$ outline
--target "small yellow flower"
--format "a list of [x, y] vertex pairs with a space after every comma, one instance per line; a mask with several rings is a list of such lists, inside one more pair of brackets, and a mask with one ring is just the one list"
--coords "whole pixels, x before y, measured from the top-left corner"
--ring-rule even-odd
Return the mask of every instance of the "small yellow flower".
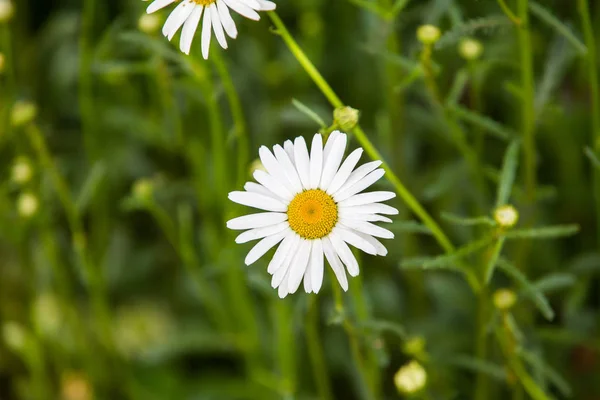
[[503, 228], [510, 228], [514, 226], [518, 221], [519, 215], [516, 209], [511, 205], [505, 205], [497, 208], [494, 212], [494, 219], [499, 226]]
[[417, 30], [417, 37], [420, 42], [427, 45], [431, 45], [438, 41], [441, 35], [440, 29], [436, 26], [427, 24], [428, 25], [421, 25]]
[[7, 22], [13, 17], [14, 13], [14, 6], [11, 1], [12, 0], [0, 0], [0, 23], [4, 23]]
[[161, 20], [156, 14], [143, 14], [138, 20], [138, 29], [143, 32], [150, 35], [154, 34], [158, 32], [160, 28]]
[[249, 170], [251, 176], [253, 176], [253, 175], [256, 170], [260, 170], [264, 172], [267, 172], [266, 168], [265, 168], [260, 159], [259, 157], [251, 162]]
[[93, 390], [88, 378], [83, 373], [71, 372], [63, 376], [61, 384], [61, 400], [93, 400]]
[[413, 394], [419, 392], [426, 386], [427, 378], [427, 373], [421, 364], [414, 360], [399, 369], [394, 376], [394, 383], [399, 392], [406, 394]]
[[420, 336], [416, 336], [407, 340], [404, 344], [403, 349], [406, 354], [413, 356], [417, 356], [423, 353], [424, 349], [425, 351], [426, 342], [424, 338]]
[[517, 296], [512, 290], [508, 289], [498, 289], [493, 296], [493, 300], [495, 307], [499, 309], [504, 311], [508, 310], [513, 307], [517, 300]]
[[24, 327], [18, 323], [13, 321], [5, 322], [2, 328], [2, 336], [5, 343], [8, 348], [14, 351], [19, 351], [23, 349], [25, 345], [27, 334]]
[[21, 194], [17, 200], [17, 208], [18, 214], [22, 217], [27, 219], [35, 215], [38, 210], [39, 206], [39, 202], [37, 197], [33, 194], [29, 192], [24, 192], [26, 193]]
[[483, 52], [483, 47], [482, 43], [474, 39], [468, 38], [462, 40], [459, 45], [459, 52], [462, 57], [470, 62], [479, 58]]
[[148, 200], [152, 198], [154, 187], [152, 180], [147, 178], [143, 178], [138, 180], [134, 183], [132, 191], [135, 197], [141, 200]]
[[11, 169], [11, 180], [16, 183], [21, 185], [26, 183], [30, 181], [33, 175], [33, 169], [31, 164], [29, 160], [25, 157], [18, 157], [14, 162]]
[[14, 104], [11, 113], [11, 122], [14, 127], [19, 127], [27, 124], [31, 122], [36, 118], [37, 114], [37, 109], [36, 105], [30, 102], [26, 101], [19, 101]]

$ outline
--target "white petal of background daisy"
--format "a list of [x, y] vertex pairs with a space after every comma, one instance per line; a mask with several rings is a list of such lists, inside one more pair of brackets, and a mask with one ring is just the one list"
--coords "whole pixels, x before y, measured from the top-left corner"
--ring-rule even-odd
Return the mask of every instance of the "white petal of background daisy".
[[[235, 23], [230, 14], [230, 9], [247, 18], [259, 21], [260, 17], [257, 11], [270, 11], [276, 8], [275, 3], [267, 0], [181, 0], [168, 17], [162, 29], [163, 35], [170, 41], [181, 27], [180, 50], [185, 53], [189, 54], [194, 36], [199, 24], [202, 23], [201, 36], [201, 45], [203, 58], [208, 58], [211, 39], [213, 31], [218, 42], [224, 50], [228, 47], [225, 32], [230, 38], [235, 39], [238, 33]], [[154, 0], [147, 8], [146, 13], [151, 14], [179, 0]]]
[[353, 276], [359, 275], [359, 265], [348, 244], [372, 255], [387, 255], [387, 250], [377, 238], [392, 239], [393, 233], [371, 222], [392, 222], [389, 218], [379, 214], [395, 215], [399, 212], [395, 208], [381, 203], [395, 197], [395, 193], [386, 191], [362, 192], [381, 178], [385, 174], [380, 161], [369, 162], [354, 170], [363, 152], [360, 148], [355, 150], [343, 161], [348, 135], [334, 130], [324, 147], [321, 134], [314, 135], [309, 153], [305, 140], [301, 137], [274, 147], [272, 153], [265, 145], [259, 149], [260, 160], [267, 171], [255, 170], [254, 177], [258, 183], [248, 182], [244, 187], [246, 191], [234, 191], [229, 194], [229, 199], [237, 203], [266, 211], [235, 218], [227, 222], [228, 229], [246, 230], [235, 239], [238, 244], [261, 239], [246, 256], [245, 263], [250, 266], [272, 248], [279, 245], [268, 266], [268, 271], [272, 276], [272, 287], [277, 288], [280, 297], [296, 292], [302, 282], [306, 293], [318, 293], [322, 285], [324, 272], [324, 258], [326, 258], [342, 288], [348, 290], [347, 273]]

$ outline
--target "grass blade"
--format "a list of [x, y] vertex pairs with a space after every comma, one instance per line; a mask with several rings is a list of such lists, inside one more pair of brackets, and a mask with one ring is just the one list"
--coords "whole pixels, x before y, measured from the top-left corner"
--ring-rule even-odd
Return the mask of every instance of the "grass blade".
[[523, 238], [540, 239], [550, 239], [571, 236], [579, 232], [579, 226], [575, 224], [568, 225], [562, 225], [543, 227], [539, 228], [521, 229], [513, 230], [506, 233], [507, 239], [519, 239]]
[[472, 226], [483, 225], [494, 226], [496, 225], [495, 221], [490, 218], [486, 216], [467, 218], [463, 217], [447, 212], [441, 212], [441, 218], [453, 224], [463, 226]]
[[529, 6], [531, 13], [547, 24], [549, 26], [566, 39], [576, 48], [578, 52], [584, 55], [587, 53], [587, 48], [583, 42], [573, 33], [571, 29], [564, 24], [548, 10], [538, 3], [530, 1]]
[[315, 112], [307, 106], [298, 100], [294, 98], [293, 97], [292, 102], [292, 103], [296, 109], [297, 109], [302, 113], [312, 120], [322, 128], [326, 128], [327, 126], [322, 118]]
[[493, 136], [506, 141], [517, 136], [514, 132], [488, 117], [468, 109], [459, 105], [453, 105], [448, 109], [459, 118], [476, 126], [486, 131]]
[[493, 241], [493, 237], [485, 237], [485, 238], [469, 243], [464, 246], [459, 248], [454, 253], [432, 257], [421, 257], [409, 258], [401, 262], [400, 265], [402, 268], [435, 269], [447, 269], [462, 270], [457, 264], [461, 258], [476, 252], [481, 249], [489, 245]]
[[95, 195], [102, 182], [106, 176], [106, 166], [101, 162], [96, 162], [89, 173], [76, 198], [76, 209], [80, 215], [84, 212]]
[[562, 375], [550, 366], [541, 358], [535, 354], [524, 349], [519, 349], [518, 352], [519, 356], [528, 364], [532, 367], [538, 370], [566, 397], [570, 397], [572, 390], [566, 379], [561, 376]]
[[498, 186], [496, 203], [496, 207], [499, 207], [508, 203], [514, 182], [518, 165], [519, 145], [519, 141], [513, 141], [508, 147], [504, 157], [503, 165]]
[[494, 16], [472, 19], [460, 25], [458, 25], [445, 33], [435, 45], [438, 50], [448, 46], [456, 44], [461, 39], [466, 36], [472, 36], [475, 32], [482, 31], [490, 32], [500, 27], [510, 26], [512, 23], [505, 15], [495, 15]]

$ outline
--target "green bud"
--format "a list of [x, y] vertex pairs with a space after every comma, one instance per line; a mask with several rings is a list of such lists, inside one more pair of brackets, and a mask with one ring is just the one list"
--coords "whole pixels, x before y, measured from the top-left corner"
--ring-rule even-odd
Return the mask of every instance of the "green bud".
[[250, 176], [254, 176], [253, 175], [256, 170], [261, 170], [267, 172], [266, 168], [265, 168], [260, 159], [256, 159], [252, 161], [249, 168], [249, 172]]
[[17, 200], [17, 211], [20, 216], [26, 219], [30, 218], [36, 214], [38, 210], [39, 206], [39, 202], [37, 197], [33, 194], [29, 192], [26, 192], [21, 194]]
[[404, 344], [403, 349], [406, 354], [413, 356], [417, 356], [423, 353], [424, 349], [425, 351], [426, 342], [424, 338], [420, 336], [416, 336], [408, 339]]
[[161, 22], [160, 18], [155, 14], [143, 14], [138, 20], [138, 29], [143, 32], [150, 35], [154, 34], [158, 32], [160, 28]]
[[30, 181], [33, 175], [33, 168], [28, 158], [24, 157], [17, 157], [14, 162], [11, 169], [11, 180], [16, 183], [21, 185], [26, 183]]
[[13, 5], [11, 0], [0, 0], [0, 23], [4, 23], [10, 21], [12, 18], [14, 14], [14, 5]]
[[427, 24], [428, 25], [421, 25], [417, 30], [417, 37], [420, 42], [427, 45], [431, 45], [438, 41], [441, 35], [440, 29], [436, 26]]
[[427, 373], [421, 364], [414, 360], [399, 369], [394, 376], [394, 382], [398, 391], [405, 394], [414, 394], [424, 389], [427, 382]]
[[19, 101], [14, 104], [11, 113], [11, 123], [14, 127], [18, 127], [23, 126], [31, 122], [36, 118], [37, 114], [37, 108], [35, 104], [31, 102], [25, 101]]
[[147, 200], [151, 199], [153, 195], [154, 187], [152, 180], [147, 178], [143, 178], [136, 181], [133, 186], [133, 195], [137, 198], [141, 200]]
[[472, 61], [478, 59], [482, 54], [484, 49], [482, 43], [474, 39], [468, 38], [460, 41], [459, 47], [459, 52], [462, 57], [468, 61]]
[[499, 226], [503, 228], [510, 228], [514, 226], [518, 221], [519, 215], [516, 209], [511, 205], [505, 205], [497, 208], [494, 212], [494, 219]]
[[512, 290], [508, 289], [498, 289], [493, 296], [493, 302], [496, 308], [500, 310], [506, 311], [513, 307], [517, 300], [517, 296]]
[[334, 122], [341, 130], [346, 132], [350, 131], [358, 124], [359, 118], [359, 110], [353, 108], [348, 106], [337, 108], [334, 111]]
[[27, 335], [26, 331], [24, 327], [18, 323], [13, 321], [10, 321], [3, 324], [2, 329], [2, 336], [5, 343], [8, 348], [14, 351], [20, 351], [24, 348], [26, 340]]

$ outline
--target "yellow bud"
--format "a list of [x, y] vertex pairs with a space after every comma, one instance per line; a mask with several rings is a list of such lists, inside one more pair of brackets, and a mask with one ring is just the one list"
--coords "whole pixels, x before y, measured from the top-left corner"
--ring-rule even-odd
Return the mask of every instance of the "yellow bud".
[[518, 221], [519, 216], [517, 210], [511, 205], [505, 205], [497, 208], [494, 212], [494, 219], [499, 226], [503, 228], [510, 228], [514, 226]]
[[18, 157], [14, 162], [11, 169], [11, 180], [18, 184], [24, 184], [28, 182], [32, 178], [33, 174], [33, 169], [31, 164], [29, 160], [25, 157]]
[[152, 180], [147, 178], [143, 178], [136, 181], [133, 186], [133, 193], [135, 197], [141, 200], [148, 200], [152, 198], [154, 188]]
[[426, 386], [427, 378], [427, 374], [424, 368], [417, 361], [413, 360], [399, 369], [394, 376], [394, 382], [398, 391], [405, 394], [411, 394], [419, 392]]
[[0, 23], [4, 23], [7, 22], [13, 17], [14, 13], [14, 6], [11, 1], [12, 0], [0, 0]]
[[358, 123], [359, 119], [359, 112], [358, 110], [348, 106], [342, 107], [334, 109], [334, 121], [342, 131], [349, 131], [353, 129]]
[[84, 374], [73, 372], [64, 375], [61, 384], [61, 394], [62, 396], [61, 400], [93, 400], [93, 391], [88, 378]]
[[474, 39], [469, 38], [461, 40], [459, 47], [459, 52], [462, 57], [467, 60], [471, 61], [475, 60], [479, 58], [483, 52], [483, 47], [482, 43]]
[[421, 354], [425, 349], [426, 342], [424, 338], [420, 336], [416, 336], [408, 339], [404, 344], [403, 349], [406, 354], [413, 356], [417, 356]]
[[19, 101], [14, 104], [11, 113], [11, 122], [14, 127], [19, 127], [27, 124], [31, 122], [36, 118], [37, 114], [37, 109], [36, 105], [30, 102], [26, 101]]
[[493, 300], [495, 307], [499, 309], [504, 311], [508, 310], [513, 307], [517, 300], [517, 296], [512, 290], [508, 289], [498, 289], [493, 296]]
[[267, 172], [266, 168], [265, 168], [260, 159], [255, 159], [255, 160], [251, 162], [249, 170], [250, 176], [252, 176], [256, 170], [261, 170]]
[[150, 35], [157, 33], [160, 28], [161, 21], [157, 14], [143, 14], [138, 20], [138, 29], [143, 32]]
[[24, 327], [18, 323], [13, 321], [10, 321], [5, 323], [2, 327], [2, 336], [5, 343], [7, 347], [14, 351], [19, 351], [24, 348], [27, 334]]
[[24, 192], [26, 193], [21, 194], [17, 200], [17, 208], [18, 214], [22, 217], [27, 219], [35, 215], [39, 207], [39, 202], [37, 197], [33, 194], [29, 192]]
[[440, 29], [436, 26], [427, 24], [428, 25], [421, 25], [417, 30], [417, 37], [420, 42], [427, 45], [431, 45], [438, 41], [441, 35]]

